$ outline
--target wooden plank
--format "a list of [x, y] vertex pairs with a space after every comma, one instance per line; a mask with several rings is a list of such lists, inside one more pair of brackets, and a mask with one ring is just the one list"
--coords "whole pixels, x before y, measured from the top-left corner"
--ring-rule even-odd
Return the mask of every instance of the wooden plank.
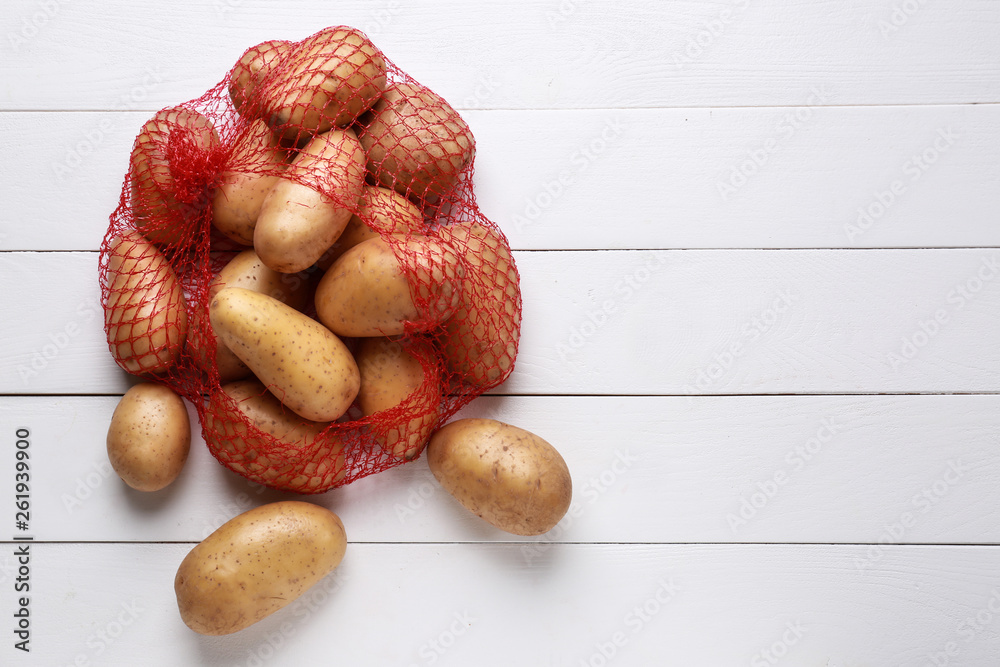
[[[471, 111], [464, 113], [477, 137], [476, 192], [482, 211], [501, 226], [516, 249], [886, 247], [960, 247], [1000, 245], [1000, 189], [1000, 105], [826, 108], [815, 111], [791, 108], [688, 109], [678, 110]], [[10, 250], [96, 250], [116, 206], [133, 138], [148, 116], [146, 112], [0, 113], [0, 153], [8, 180], [29, 181], [38, 186], [11, 189], [0, 222], [0, 248]], [[809, 113], [801, 123], [795, 113]]]
[[[991, 249], [946, 250], [654, 251], [522, 252], [515, 254], [521, 274], [524, 311], [521, 347], [515, 371], [499, 392], [518, 394], [709, 394], [995, 392], [1000, 382], [1000, 272], [998, 251]], [[122, 393], [129, 380], [109, 359], [100, 316], [95, 253], [11, 253], [0, 254], [0, 282], [9, 290], [0, 332], [9, 352], [0, 361], [0, 394], [63, 394]]]
[[[853, 563], [865, 553], [865, 546], [560, 545], [546, 561], [524, 569], [516, 545], [394, 545], [353, 543], [340, 567], [296, 602], [245, 631], [224, 637], [197, 636], [180, 621], [171, 584], [189, 544], [31, 544], [30, 655], [15, 650], [11, 635], [0, 647], [3, 664], [61, 666], [297, 665], [330, 661], [353, 665], [418, 665], [527, 664], [575, 667], [582, 665], [800, 665], [804, 667], [863, 667], [869, 665], [991, 665], [1000, 651], [995, 625], [1000, 602], [1000, 562], [996, 547], [893, 547], [875, 569], [862, 572]], [[16, 611], [13, 593], [0, 594], [0, 610], [9, 620]], [[3, 544], [9, 578], [13, 545]]]
[[[518, 541], [526, 564], [542, 559], [560, 542], [688, 542], [937, 543], [1000, 543], [1000, 464], [994, 455], [1000, 426], [1000, 396], [986, 396], [570, 397], [482, 397], [459, 415], [491, 418], [518, 425], [547, 438], [564, 456], [574, 478], [574, 503], [559, 527], [539, 538], [518, 538], [491, 527], [460, 508], [433, 478], [423, 459], [307, 499], [338, 512], [355, 541], [380, 543]], [[19, 429], [26, 429], [31, 469], [32, 516], [27, 534], [46, 541], [198, 541], [233, 516], [258, 505], [299, 496], [264, 489], [225, 470], [211, 456], [198, 434], [184, 473], [171, 487], [153, 494], [134, 492], [118, 479], [108, 464], [104, 438], [118, 397], [6, 397], [0, 400], [0, 433], [10, 440]], [[12, 456], [0, 464], [0, 498], [14, 498], [14, 460]], [[870, 566], [881, 560], [880, 551], [873, 551]]]
[[916, 2], [874, 6], [861, 0], [830, 0], [793, 4], [742, 0], [714, 3], [689, 1], [658, 4], [629, 0], [610, 6], [595, 2], [514, 0], [469, 6], [456, 0], [412, 2], [351, 0], [338, 3], [335, 13], [319, 0], [292, 3], [278, 12], [265, 0], [217, 0], [211, 2], [53, 2], [7, 3], [0, 11], [5, 55], [0, 74], [7, 83], [0, 97], [2, 109], [154, 109], [196, 97], [220, 80], [247, 47], [267, 39], [299, 39], [329, 24], [347, 24], [366, 29], [391, 60], [463, 108], [576, 108], [800, 105], [807, 103], [812, 87], [823, 84], [833, 96], [823, 104], [920, 104], [996, 102], [1000, 96], [1000, 42], [995, 38], [1000, 17], [992, 0], [965, 0], [943, 4]]

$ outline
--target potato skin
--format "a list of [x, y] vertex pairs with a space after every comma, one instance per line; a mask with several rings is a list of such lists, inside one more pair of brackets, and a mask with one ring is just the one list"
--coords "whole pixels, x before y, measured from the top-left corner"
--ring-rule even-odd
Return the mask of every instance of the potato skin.
[[572, 498], [572, 480], [567, 466], [560, 454], [545, 440], [523, 429], [491, 419], [459, 419], [441, 428], [432, 436], [426, 454], [429, 467], [442, 486], [470, 511], [496, 527], [513, 534], [529, 536], [542, 534], [553, 528], [567, 512]]
[[272, 80], [282, 61], [292, 49], [294, 43], [283, 40], [269, 40], [256, 45], [247, 50], [231, 70], [228, 87], [229, 93], [235, 107], [241, 116], [248, 118], [260, 118], [263, 113], [261, 107], [263, 94], [260, 88], [261, 84]]
[[188, 329], [188, 322], [185, 299], [176, 275], [166, 258], [154, 245], [137, 232], [128, 231], [111, 240], [108, 246], [108, 262], [106, 279], [107, 301], [105, 308], [105, 323], [109, 345], [116, 362], [126, 370], [134, 374], [148, 373], [161, 374], [173, 366], [184, 345]]
[[269, 296], [238, 287], [225, 287], [210, 302], [210, 321], [215, 333], [289, 409], [305, 419], [322, 422], [333, 421], [345, 413], [357, 395], [360, 387], [360, 374], [351, 353], [340, 339], [316, 321]]
[[347, 540], [342, 521], [333, 512], [313, 504], [297, 501], [282, 501], [261, 506], [243, 513], [227, 522], [190, 551], [181, 563], [175, 577], [174, 587], [181, 619], [194, 631], [206, 635], [226, 635], [245, 629], [291, 603], [340, 564], [346, 551]]
[[160, 490], [174, 481], [184, 467], [190, 449], [191, 429], [188, 413], [180, 396], [166, 386], [155, 383], [141, 383], [130, 388], [124, 395], [113, 413], [107, 436], [107, 449], [109, 460], [114, 470], [127, 485], [137, 490], [150, 492]]

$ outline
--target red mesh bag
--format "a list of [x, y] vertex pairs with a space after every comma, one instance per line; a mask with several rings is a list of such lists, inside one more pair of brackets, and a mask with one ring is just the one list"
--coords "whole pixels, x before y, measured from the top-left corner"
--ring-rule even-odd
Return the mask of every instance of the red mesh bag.
[[135, 143], [121, 197], [101, 246], [99, 269], [108, 344], [117, 363], [129, 372], [171, 387], [196, 405], [204, 438], [214, 456], [226, 467], [265, 486], [303, 493], [318, 493], [418, 457], [433, 430], [471, 400], [507, 379], [517, 356], [521, 309], [518, 274], [504, 234], [478, 210], [472, 185], [475, 142], [467, 125], [447, 102], [394, 66], [361, 32], [347, 27], [329, 27], [299, 42], [269, 41], [249, 49], [221, 82], [199, 98], [161, 111], [144, 125]]

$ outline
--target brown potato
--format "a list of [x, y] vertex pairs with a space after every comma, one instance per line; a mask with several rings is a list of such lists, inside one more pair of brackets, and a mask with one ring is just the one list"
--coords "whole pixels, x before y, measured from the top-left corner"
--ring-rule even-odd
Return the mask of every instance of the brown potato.
[[357, 400], [364, 417], [377, 415], [371, 430], [379, 446], [394, 457], [406, 460], [416, 458], [424, 448], [438, 420], [441, 400], [441, 388], [436, 356], [433, 346], [421, 339], [394, 340], [387, 338], [366, 338], [361, 341], [356, 357], [361, 377], [361, 386]]
[[341, 519], [331, 511], [313, 504], [297, 501], [283, 501], [264, 505], [243, 513], [227, 522], [192, 549], [182, 561], [175, 576], [174, 586], [180, 616], [186, 625], [196, 632], [206, 635], [226, 635], [245, 629], [291, 603], [337, 567], [345, 556], [347, 540]]
[[262, 104], [263, 92], [272, 82], [283, 61], [294, 45], [291, 41], [280, 40], [268, 40], [248, 49], [232, 69], [229, 76], [228, 90], [233, 103], [240, 115], [249, 118], [263, 118]]
[[452, 313], [457, 305], [464, 269], [455, 252], [447, 245], [428, 236], [390, 236], [400, 248], [399, 257], [386, 239], [372, 238], [348, 250], [331, 267], [319, 282], [315, 297], [317, 316], [331, 331], [341, 336], [367, 337], [399, 335], [413, 331], [426, 331], [438, 325]]
[[536, 435], [514, 426], [490, 419], [460, 419], [443, 427], [433, 435], [427, 448], [428, 466], [442, 486], [472, 513], [504, 531], [519, 535], [539, 535], [552, 529], [566, 513], [572, 500], [572, 480], [564, 459], [549, 443]]
[[[131, 205], [136, 229], [152, 242], [158, 244], [176, 244], [193, 238], [198, 232], [197, 225], [211, 202], [208, 189], [208, 179], [202, 184], [197, 183], [197, 176], [190, 173], [191, 166], [199, 161], [194, 156], [217, 150], [220, 144], [218, 136], [210, 120], [201, 114], [182, 107], [163, 109], [144, 124], [136, 139], [130, 161]], [[197, 185], [200, 189], [192, 193], [192, 185]]]
[[185, 299], [176, 275], [164, 255], [152, 244], [138, 233], [129, 231], [109, 241], [105, 282], [108, 294], [105, 310], [105, 322], [108, 340], [112, 355], [118, 364], [131, 373], [164, 373], [174, 365], [183, 347], [188, 329], [188, 322]]
[[448, 190], [457, 180], [462, 170], [474, 155], [475, 145], [472, 133], [460, 115], [441, 97], [419, 84], [396, 83], [389, 86], [369, 114], [359, 122], [359, 136], [367, 157], [367, 168], [373, 179], [405, 196], [418, 198], [431, 198]]
[[128, 486], [140, 491], [157, 491], [167, 486], [177, 478], [187, 459], [190, 448], [191, 430], [188, 414], [182, 398], [168, 387], [155, 383], [141, 383], [130, 388], [124, 395], [113, 413], [106, 441], [108, 456], [113, 469]]

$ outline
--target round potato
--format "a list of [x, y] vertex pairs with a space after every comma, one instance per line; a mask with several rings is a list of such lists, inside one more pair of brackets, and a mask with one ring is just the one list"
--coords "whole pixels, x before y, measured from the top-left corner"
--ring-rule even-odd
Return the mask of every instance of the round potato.
[[518, 349], [521, 317], [521, 299], [518, 274], [506, 241], [495, 231], [474, 221], [440, 227], [439, 237], [459, 254], [467, 268], [456, 312], [444, 324], [440, 339], [442, 354], [448, 368], [459, 380], [484, 389], [498, 385], [512, 372]]
[[252, 47], [246, 51], [230, 72], [228, 90], [234, 106], [240, 115], [247, 118], [262, 118], [262, 114], [263, 90], [273, 81], [275, 74], [286, 55], [291, 51], [294, 43], [283, 40], [269, 40]]
[[359, 135], [367, 157], [367, 168], [373, 179], [405, 196], [429, 199], [446, 191], [457, 181], [462, 170], [474, 155], [475, 145], [472, 133], [460, 115], [441, 97], [419, 84], [397, 83], [390, 85], [366, 117], [359, 122]]
[[212, 395], [205, 419], [205, 438], [215, 455], [235, 472], [269, 487], [308, 493], [325, 491], [340, 482], [346, 474], [346, 463], [342, 439], [334, 433], [321, 434], [331, 423], [304, 420], [285, 407], [257, 380], [246, 380], [226, 384]]
[[427, 448], [427, 459], [430, 469], [443, 487], [471, 512], [500, 529], [518, 535], [539, 535], [552, 529], [567, 512], [572, 498], [572, 480], [567, 466], [560, 454], [546, 441], [534, 434], [514, 426], [490, 419], [461, 419], [444, 426], [432, 436]]
[[364, 189], [364, 155], [356, 136], [351, 130], [332, 130], [318, 136], [302, 149], [264, 199], [254, 231], [253, 244], [262, 261], [276, 272], [292, 273], [309, 269], [337, 239], [358, 207]]
[[234, 633], [251, 626], [294, 601], [338, 566], [345, 555], [347, 540], [342, 521], [333, 512], [313, 504], [297, 501], [283, 501], [263, 505], [239, 515], [227, 522], [192, 549], [182, 561], [175, 576], [174, 586], [180, 617], [189, 628], [203, 635], [224, 635]]
[[437, 326], [452, 314], [457, 306], [465, 269], [453, 249], [437, 240], [424, 236], [392, 235], [393, 243], [399, 247], [399, 256], [386, 239], [380, 237], [367, 240], [348, 250], [334, 263], [319, 282], [315, 297], [317, 315], [321, 322], [337, 335], [359, 337], [393, 336], [411, 332], [426, 331]]
[[287, 166], [288, 152], [279, 145], [276, 137], [264, 122], [257, 120], [236, 138], [233, 150], [224, 170], [218, 177], [218, 187], [212, 201], [212, 222], [217, 229], [233, 241], [250, 247], [253, 243], [254, 230], [264, 200]]
[[284, 405], [305, 419], [322, 422], [333, 421], [345, 413], [357, 395], [360, 387], [360, 375], [354, 358], [341, 340], [318, 322], [269, 296], [239, 287], [225, 287], [216, 294], [210, 304], [210, 322], [217, 337], [244, 362]]
[[144, 124], [136, 139], [130, 160], [131, 204], [136, 229], [154, 243], [163, 245], [180, 243], [193, 237], [200, 219], [211, 203], [203, 165], [205, 156], [219, 148], [220, 141], [211, 121], [200, 113], [180, 107], [163, 109]]
[[113, 356], [118, 364], [133, 374], [150, 373], [163, 374], [174, 365], [183, 347], [188, 332], [188, 322], [185, 299], [175, 273], [164, 255], [152, 244], [137, 232], [129, 231], [109, 241], [107, 256], [105, 322], [108, 341]]
[[361, 341], [356, 356], [361, 378], [358, 402], [364, 417], [377, 415], [371, 428], [375, 440], [384, 451], [399, 459], [410, 460], [417, 457], [424, 448], [438, 420], [441, 400], [441, 387], [436, 355], [433, 346], [427, 341], [420, 339], [395, 340], [387, 338], [366, 338]]
[[186, 462], [190, 448], [191, 432], [188, 414], [182, 398], [168, 387], [154, 383], [141, 383], [130, 388], [124, 395], [113, 413], [106, 441], [108, 456], [113, 469], [127, 485], [137, 490], [151, 492], [164, 488], [176, 479]]

